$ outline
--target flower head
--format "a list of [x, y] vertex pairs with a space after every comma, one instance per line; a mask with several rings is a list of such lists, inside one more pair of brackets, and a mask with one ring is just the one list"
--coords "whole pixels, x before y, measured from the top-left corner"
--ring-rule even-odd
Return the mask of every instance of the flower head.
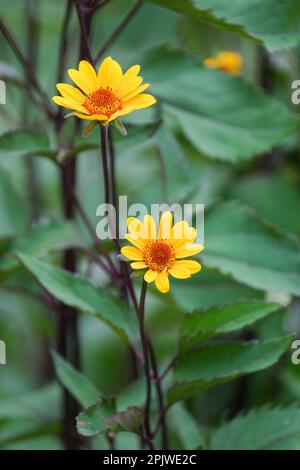
[[202, 251], [205, 247], [194, 243], [198, 232], [192, 227], [190, 227], [186, 221], [181, 221], [173, 225], [172, 216], [171, 212], [165, 212], [160, 219], [158, 230], [152, 217], [147, 214], [144, 218], [144, 223], [134, 218], [128, 218], [127, 223], [129, 233], [125, 237], [133, 246], [128, 245], [121, 249], [121, 253], [127, 258], [133, 261], [130, 266], [135, 270], [146, 270], [144, 277], [145, 281], [149, 283], [155, 281], [156, 288], [161, 292], [166, 294], [169, 290], [169, 275], [179, 279], [185, 279], [200, 271], [201, 265], [195, 260], [184, 259], [192, 256]]
[[62, 95], [53, 97], [53, 101], [58, 105], [74, 111], [74, 115], [79, 118], [96, 121], [101, 121], [105, 126], [112, 121], [133, 111], [153, 105], [156, 101], [152, 95], [143, 93], [149, 86], [149, 84], [142, 84], [143, 80], [139, 75], [140, 69], [140, 65], [135, 65], [131, 67], [123, 74], [120, 64], [110, 57], [106, 57], [100, 66], [97, 73], [88, 61], [80, 61], [78, 70], [72, 69], [68, 69], [69, 76], [77, 87], [71, 85], [66, 83], [60, 83], [55, 86]]
[[243, 59], [242, 61], [242, 56], [238, 53], [230, 51], [224, 51], [219, 53], [214, 57], [208, 58], [203, 61], [204, 65], [209, 68], [213, 68], [221, 70], [228, 73], [232, 75], [239, 75], [241, 70]]

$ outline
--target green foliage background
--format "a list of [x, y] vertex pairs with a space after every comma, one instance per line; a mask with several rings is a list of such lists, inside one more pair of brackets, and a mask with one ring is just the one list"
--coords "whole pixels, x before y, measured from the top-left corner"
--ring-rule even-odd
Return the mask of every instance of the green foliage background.
[[[205, 251], [200, 256], [204, 269], [190, 280], [173, 282], [170, 294], [163, 296], [150, 288], [147, 299], [147, 325], [159, 359], [159, 370], [163, 371], [175, 354], [178, 361], [164, 380], [164, 391], [170, 408], [167, 417], [171, 449], [300, 449], [300, 367], [291, 363], [293, 335], [300, 335], [300, 192], [299, 119], [297, 106], [291, 104], [291, 82], [299, 78], [300, 8], [298, 0], [152, 0], [145, 3], [108, 51], [124, 68], [141, 63], [143, 76], [159, 102], [155, 107], [132, 114], [125, 121], [129, 136], [123, 139], [115, 134], [119, 193], [128, 195], [129, 203], [184, 202], [205, 203]], [[62, 384], [74, 395], [82, 410], [76, 422], [82, 448], [108, 449], [107, 432], [114, 433], [116, 449], [137, 449], [140, 444], [137, 434], [144, 402], [144, 379], [135, 381], [129, 346], [137, 340], [137, 326], [130, 308], [118, 300], [115, 291], [96, 264], [90, 269], [83, 251], [78, 257], [78, 277], [60, 269], [63, 249], [78, 247], [93, 250], [93, 242], [78, 215], [73, 222], [64, 220], [62, 208], [62, 188], [58, 164], [65, 156], [56, 149], [53, 128], [27, 96], [26, 75], [1, 35], [0, 77], [7, 85], [7, 105], [0, 105], [0, 336], [7, 344], [7, 364], [0, 367], [0, 449], [62, 449]], [[37, 74], [50, 99], [55, 93], [60, 34], [66, 2], [58, 0], [0, 0], [0, 12], [25, 53], [35, 55]], [[97, 206], [104, 200], [97, 134], [84, 141], [78, 128], [74, 149], [77, 161], [77, 194], [95, 227]], [[55, 348], [55, 312], [40, 300], [46, 290], [64, 304], [80, 310], [79, 326], [82, 375], [50, 349]], [[111, 0], [93, 18], [91, 48], [96, 52], [130, 8], [133, 1]], [[202, 60], [222, 50], [235, 50], [243, 54], [244, 64], [240, 78], [202, 67]], [[73, 11], [70, 27], [70, 45], [64, 69], [77, 66], [79, 34], [77, 17]], [[74, 122], [69, 118], [64, 128], [64, 136], [72, 135]], [[35, 33], [34, 51], [29, 37]]]

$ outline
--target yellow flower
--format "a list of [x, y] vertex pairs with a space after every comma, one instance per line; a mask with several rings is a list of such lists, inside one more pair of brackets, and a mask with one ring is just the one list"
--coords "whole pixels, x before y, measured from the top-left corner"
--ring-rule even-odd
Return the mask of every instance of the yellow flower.
[[202, 251], [205, 248], [201, 245], [193, 243], [196, 239], [197, 233], [195, 229], [189, 226], [187, 222], [183, 220], [173, 225], [172, 214], [168, 212], [164, 212], [160, 220], [158, 230], [154, 221], [150, 215], [145, 215], [143, 223], [137, 219], [131, 217], [127, 219], [128, 233], [125, 238], [134, 246], [126, 246], [121, 249], [121, 253], [127, 258], [133, 261], [130, 266], [135, 270], [146, 269], [144, 276], [145, 281], [149, 283], [155, 281], [156, 288], [161, 292], [166, 294], [169, 290], [169, 275], [179, 279], [185, 279], [200, 271], [201, 266], [197, 261], [183, 259], [192, 256]]
[[75, 116], [82, 119], [101, 121], [105, 126], [112, 121], [133, 111], [153, 105], [156, 101], [152, 95], [143, 93], [149, 86], [149, 84], [142, 84], [143, 80], [139, 75], [140, 69], [140, 65], [135, 65], [131, 67], [123, 74], [121, 67], [118, 63], [110, 57], [106, 57], [100, 66], [97, 74], [91, 65], [86, 61], [80, 61], [78, 70], [70, 69], [68, 71], [69, 76], [78, 88], [66, 83], [60, 83], [55, 86], [62, 95], [53, 97], [53, 101], [58, 105], [74, 111]]
[[214, 57], [208, 58], [203, 61], [204, 65], [209, 68], [213, 68], [221, 70], [228, 73], [232, 75], [238, 75], [240, 74], [243, 61], [242, 56], [238, 53], [230, 51], [224, 51], [219, 53]]

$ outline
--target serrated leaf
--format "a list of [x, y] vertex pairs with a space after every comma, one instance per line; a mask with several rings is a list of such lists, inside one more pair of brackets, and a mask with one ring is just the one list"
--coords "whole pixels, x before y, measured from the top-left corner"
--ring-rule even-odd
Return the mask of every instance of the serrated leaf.
[[137, 432], [141, 425], [143, 420], [143, 409], [136, 407], [129, 407], [124, 412], [116, 413], [114, 400], [102, 400], [102, 401], [95, 403], [77, 416], [77, 429], [80, 434], [89, 437], [108, 432]]
[[52, 355], [57, 376], [62, 385], [70, 392], [83, 407], [87, 407], [91, 405], [96, 402], [99, 398], [99, 392], [94, 384], [92, 384], [88, 378], [78, 371], [68, 362], [56, 352], [52, 350]]
[[88, 437], [94, 436], [98, 434], [104, 433], [108, 431], [108, 421], [115, 413], [115, 404], [113, 400], [102, 400], [96, 403], [95, 403], [88, 408], [84, 411], [80, 413], [76, 419], [77, 425], [77, 431], [82, 435]]
[[[217, 158], [235, 163], [253, 157], [269, 150], [274, 146], [278, 144], [296, 129], [299, 121], [297, 117], [289, 111], [280, 103], [257, 88], [238, 77], [233, 77], [225, 73], [204, 68], [200, 63], [184, 56], [181, 52], [164, 48], [160, 48], [150, 53], [146, 61], [147, 77], [151, 83], [151, 90], [163, 105], [164, 110], [177, 122], [185, 135], [198, 150], [211, 157]], [[168, 80], [171, 75], [173, 80]]]
[[46, 289], [55, 297], [67, 305], [77, 308], [96, 317], [105, 323], [111, 328], [123, 339], [128, 342], [134, 336], [136, 327], [132, 313], [126, 303], [121, 301], [102, 288], [96, 287], [87, 280], [78, 275], [74, 275], [66, 271], [34, 258], [23, 254], [19, 254], [19, 258], [25, 266], [37, 279], [42, 286]]
[[206, 215], [205, 226], [206, 249], [203, 255], [204, 265], [218, 269], [225, 274], [230, 274], [237, 280], [255, 288], [300, 295], [300, 241], [278, 231], [272, 226], [264, 221], [251, 210], [235, 202], [226, 202], [216, 206]]
[[296, 404], [291, 406], [282, 408], [265, 408], [254, 410], [243, 416], [239, 416], [230, 422], [223, 425], [212, 434], [209, 447], [210, 450], [293, 450], [300, 450], [300, 430], [299, 426], [300, 414], [300, 409]]
[[273, 303], [265, 303], [257, 300], [241, 301], [225, 305], [213, 307], [207, 310], [197, 311], [184, 316], [180, 334], [179, 353], [182, 354], [200, 344], [202, 341], [212, 337], [236, 331], [257, 321], [278, 310], [280, 305]]
[[151, 0], [155, 3], [198, 18], [203, 21], [242, 35], [250, 37], [265, 44], [271, 50], [275, 50], [294, 46], [300, 42], [300, 6], [298, 0], [286, 0], [282, 1], [274, 0], [231, 0], [230, 2], [226, 0]]
[[288, 348], [293, 338], [289, 336], [262, 342], [235, 343], [213, 344], [205, 347], [196, 352], [187, 355], [180, 359], [174, 369], [174, 383], [168, 391], [168, 400], [169, 404], [185, 399], [198, 393], [202, 390], [206, 389], [218, 383], [230, 380], [240, 376], [264, 369], [273, 365]]

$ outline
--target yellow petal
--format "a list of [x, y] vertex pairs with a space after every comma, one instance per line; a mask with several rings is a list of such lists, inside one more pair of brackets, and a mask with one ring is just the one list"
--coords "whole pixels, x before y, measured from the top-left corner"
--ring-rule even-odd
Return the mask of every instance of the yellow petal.
[[142, 239], [138, 236], [135, 235], [131, 236], [128, 234], [126, 234], [125, 237], [130, 243], [136, 247], [141, 250], [144, 250], [146, 242], [146, 241]]
[[179, 260], [174, 263], [174, 267], [179, 267], [186, 270], [191, 274], [195, 274], [199, 272], [201, 269], [201, 264], [198, 262], [194, 260]]
[[143, 269], [147, 268], [147, 267], [146, 263], [145, 263], [141, 261], [137, 261], [130, 264], [130, 265], [132, 269]]
[[168, 275], [165, 271], [161, 271], [163, 272], [158, 273], [156, 278], [155, 280], [155, 284], [158, 290], [163, 293], [167, 293], [168, 292], [170, 287], [169, 284], [169, 280]]
[[204, 60], [203, 59], [203, 63], [206, 67], [211, 68], [217, 68], [218, 66], [218, 61], [214, 58], [208, 58]]
[[175, 253], [176, 258], [183, 258], [190, 257], [203, 251], [204, 247], [203, 245], [197, 244], [192, 244], [188, 243], [179, 249], [177, 249], [176, 248]]
[[68, 72], [69, 76], [74, 83], [84, 92], [88, 94], [92, 92], [96, 90], [95, 89], [93, 85], [84, 74], [74, 69], [69, 69]]
[[131, 260], [136, 261], [143, 261], [144, 257], [142, 252], [138, 249], [134, 247], [130, 246], [126, 246], [122, 248], [121, 249], [121, 253], [126, 257]]
[[152, 95], [148, 94], [140, 94], [130, 100], [126, 101], [126, 105], [133, 105], [136, 109], [140, 109], [148, 107], [156, 103], [156, 100]]
[[197, 232], [194, 228], [189, 226], [187, 222], [183, 220], [175, 224], [171, 231], [171, 236], [172, 244], [174, 248], [178, 248], [187, 243], [187, 242], [192, 243], [190, 242], [196, 241], [195, 240], [197, 236]]
[[146, 235], [148, 239], [155, 239], [156, 237], [156, 225], [154, 219], [148, 214], [144, 216], [144, 226]]
[[107, 124], [111, 122], [117, 118], [120, 114], [120, 111], [118, 111], [114, 113], [108, 118], [107, 119]]
[[77, 112], [76, 117], [83, 119], [92, 120], [106, 121], [107, 119], [108, 118], [104, 115], [96, 115], [98, 114], [92, 115], [86, 115], [78, 113]]
[[150, 84], [143, 84], [127, 94], [122, 97], [123, 103], [126, 104], [126, 101], [129, 100], [139, 94], [146, 90], [148, 87], [149, 89]]
[[98, 80], [95, 70], [89, 62], [82, 60], [79, 64], [79, 71], [82, 75], [86, 77], [89, 82], [91, 87], [95, 90], [99, 87]]
[[140, 66], [138, 65], [133, 65], [126, 71], [123, 77], [127, 79], [128, 78], [132, 76], [137, 76], [139, 74], [140, 70]]
[[148, 283], [149, 283], [153, 282], [156, 278], [158, 274], [157, 272], [149, 269], [145, 274], [144, 276], [144, 280]]
[[191, 275], [189, 271], [185, 268], [178, 264], [180, 262], [175, 262], [173, 266], [168, 270], [171, 275], [176, 278], [181, 279], [185, 279], [191, 277]]
[[136, 238], [146, 239], [146, 234], [144, 226], [142, 222], [137, 219], [133, 217], [129, 217], [127, 220], [127, 223], [128, 229], [131, 235]]
[[58, 90], [64, 98], [71, 100], [80, 104], [84, 103], [84, 102], [86, 98], [84, 94], [77, 88], [76, 88], [69, 84], [63, 83], [58, 83], [56, 86]]
[[72, 101], [68, 99], [66, 99], [60, 96], [56, 96], [52, 98], [53, 102], [60, 106], [62, 106], [68, 109], [70, 109], [78, 111], [82, 113], [83, 113], [87, 112], [85, 108], [77, 103]]
[[118, 90], [117, 91], [118, 96], [120, 96], [123, 100], [123, 97], [127, 95], [136, 89], [143, 82], [143, 78], [139, 76], [134, 76], [126, 77], [125, 73], [121, 82]]
[[99, 86], [106, 88], [107, 87], [111, 88], [114, 91], [118, 90], [123, 76], [123, 73], [121, 67], [118, 62], [114, 60], [109, 56], [104, 59], [104, 60], [101, 66], [100, 66], [98, 74]]
[[158, 238], [163, 239], [170, 239], [172, 223], [173, 217], [172, 218], [172, 213], [169, 211], [165, 211], [162, 215], [160, 219], [158, 233]]

